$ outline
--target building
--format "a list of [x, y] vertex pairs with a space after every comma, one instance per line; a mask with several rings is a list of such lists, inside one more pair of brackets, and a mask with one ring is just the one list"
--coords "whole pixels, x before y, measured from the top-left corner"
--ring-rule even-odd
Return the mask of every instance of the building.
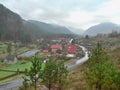
[[66, 47], [66, 53], [69, 54], [75, 54], [76, 52], [77, 47], [76, 44], [67, 44]]
[[44, 55], [45, 54], [48, 54], [49, 51], [47, 50], [43, 50]]
[[57, 50], [62, 50], [62, 45], [60, 44], [54, 44], [50, 46], [52, 52], [56, 53]]
[[4, 60], [4, 62], [7, 62], [9, 64], [15, 64], [17, 61], [18, 60], [16, 56], [12, 55], [8, 55]]

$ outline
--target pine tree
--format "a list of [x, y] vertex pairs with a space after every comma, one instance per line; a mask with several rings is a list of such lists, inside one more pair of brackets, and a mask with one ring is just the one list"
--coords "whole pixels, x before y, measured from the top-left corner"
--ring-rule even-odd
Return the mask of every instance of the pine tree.
[[114, 77], [115, 77], [114, 80], [116, 86], [116, 90], [120, 90], [120, 72], [118, 71]]
[[60, 63], [50, 59], [48, 62], [46, 62], [44, 70], [43, 82], [48, 86], [49, 90], [51, 90], [52, 86], [56, 84], [59, 88], [59, 90], [63, 89], [62, 88], [62, 86], [64, 86], [67, 76], [67, 72], [68, 74], [67, 69], [66, 67], [65, 67], [63, 62]]
[[46, 62], [44, 70], [43, 74], [44, 72], [43, 81], [43, 82], [48, 86], [49, 90], [52, 88], [52, 84], [56, 82], [56, 78], [57, 76], [56, 71], [57, 67], [56, 69], [57, 66], [55, 62], [51, 60], [48, 60], [50, 61]]
[[30, 75], [30, 81], [31, 79], [33, 86], [34, 84], [34, 89], [36, 90], [37, 88], [37, 82], [38, 82], [41, 77], [42, 79], [42, 63], [39, 58], [35, 55], [32, 61], [31, 60], [32, 64], [32, 65], [30, 69], [27, 74], [28, 74], [29, 77]]
[[66, 85], [68, 72], [66, 66], [65, 68], [64, 62], [60, 62], [59, 61], [58, 66], [57, 70], [58, 68], [57, 73], [57, 79], [59, 87], [59, 90], [63, 90], [64, 86]]
[[101, 44], [99, 43], [98, 42], [97, 46], [93, 52], [89, 59], [88, 63], [87, 67], [88, 66], [86, 71], [85, 72], [85, 77], [88, 84], [91, 88], [91, 89], [96, 88], [96, 90], [103, 90], [101, 89], [105, 87], [108, 88], [113, 88], [114, 84], [113, 86], [114, 83], [113, 78], [116, 73], [116, 66], [115, 68], [114, 64], [107, 54], [102, 48]]
[[9, 55], [11, 55], [12, 49], [12, 44], [10, 43], [8, 43], [7, 47], [7, 51]]

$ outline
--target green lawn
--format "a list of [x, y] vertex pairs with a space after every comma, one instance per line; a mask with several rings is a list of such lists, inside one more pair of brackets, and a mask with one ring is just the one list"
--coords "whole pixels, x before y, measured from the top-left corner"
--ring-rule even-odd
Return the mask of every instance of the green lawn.
[[20, 71], [24, 71], [26, 67], [28, 69], [29, 69], [31, 65], [31, 63], [32, 62], [28, 61], [24, 64], [22, 64], [22, 61], [19, 61], [15, 64], [13, 64], [8, 67], [3, 68], [1, 69], [10, 70], [14, 70], [15, 71], [19, 68]]
[[[25, 60], [23, 61], [23, 60], [20, 60], [16, 63], [15, 64], [7, 65], [7, 64], [0, 64], [0, 69], [2, 69], [2, 70], [12, 70], [12, 71], [17, 71], [17, 70], [19, 68], [20, 71], [24, 71], [25, 69], [28, 69], [28, 71], [32, 65], [32, 63], [29, 61], [28, 60]], [[7, 76], [15, 73], [14, 72], [5, 72], [5, 71], [0, 71], [0, 78], [6, 77]], [[44, 69], [45, 66], [45, 63], [42, 64], [42, 69]], [[44, 57], [45, 55], [41, 55], [40, 57]], [[25, 62], [25, 63], [24, 62]], [[23, 63], [24, 63], [24, 64]], [[4, 66], [3, 65], [4, 65]]]
[[[24, 64], [22, 64], [22, 61], [19, 61], [15, 64], [13, 64], [6, 67], [0, 69], [6, 70], [10, 70], [17, 71], [18, 67], [20, 71], [24, 71], [25, 69], [29, 69], [31, 65], [32, 65], [30, 61], [29, 61]], [[14, 74], [14, 72], [10, 72], [0, 71], [0, 78], [2, 78], [12, 74]]]

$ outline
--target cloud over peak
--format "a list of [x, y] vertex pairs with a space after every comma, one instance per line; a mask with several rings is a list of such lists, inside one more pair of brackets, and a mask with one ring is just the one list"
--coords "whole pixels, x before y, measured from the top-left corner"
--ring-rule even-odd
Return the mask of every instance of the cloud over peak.
[[86, 29], [87, 28], [91, 25], [96, 24], [102, 22], [110, 21], [116, 23], [120, 24], [120, 17], [119, 19], [120, 13], [120, 4], [119, 6], [120, 0], [18, 0], [2, 0], [0, 3], [4, 4], [7, 7], [13, 11], [19, 14], [25, 19], [30, 19], [42, 21], [50, 23], [60, 24], [61, 25], [73, 27], [78, 28], [82, 28]]

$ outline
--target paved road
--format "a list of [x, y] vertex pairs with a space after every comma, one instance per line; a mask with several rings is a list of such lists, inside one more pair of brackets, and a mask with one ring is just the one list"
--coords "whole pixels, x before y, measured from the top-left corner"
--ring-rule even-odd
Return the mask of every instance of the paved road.
[[23, 79], [14, 79], [16, 80], [12, 80], [6, 83], [4, 83], [0, 84], [0, 90], [18, 90], [18, 86], [19, 87], [22, 85]]
[[78, 47], [81, 47], [85, 55], [83, 55], [85, 56], [79, 59], [74, 61], [73, 63], [69, 64], [66, 65], [68, 69], [69, 70], [70, 70], [76, 67], [81, 64], [82, 64], [88, 60], [89, 59], [88, 55], [89, 57], [87, 49], [83, 46], [78, 45], [80, 46]]
[[[22, 84], [23, 80], [21, 79], [14, 79], [16, 80], [7, 81], [9, 82], [0, 84], [0, 90], [18, 90], [18, 86], [19, 88]], [[75, 61], [71, 63], [66, 65], [68, 69], [69, 70], [70, 70], [76, 67], [76, 66], [81, 64], [88, 60], [88, 53], [85, 47], [81, 46], [80, 46], [84, 52], [85, 53], [84, 57], [78, 60], [75, 60]]]
[[40, 51], [41, 50], [36, 49], [32, 49], [34, 50], [31, 50], [17, 56], [24, 57], [28, 57], [34, 55], [36, 55], [34, 54]]

